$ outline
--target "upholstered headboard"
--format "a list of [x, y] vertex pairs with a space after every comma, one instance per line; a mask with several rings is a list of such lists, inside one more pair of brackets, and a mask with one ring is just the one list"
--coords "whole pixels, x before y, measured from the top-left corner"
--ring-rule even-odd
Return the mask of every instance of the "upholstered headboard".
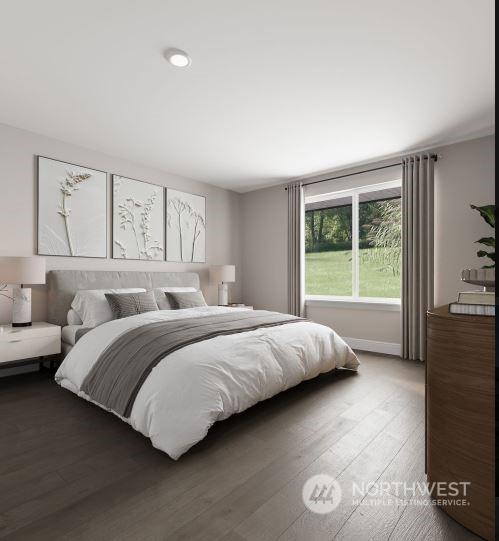
[[141, 287], [147, 289], [170, 286], [193, 287], [200, 289], [199, 274], [187, 272], [148, 272], [126, 271], [94, 271], [72, 270], [52, 270], [47, 273], [48, 303], [48, 322], [63, 326], [67, 325], [67, 314], [77, 290]]

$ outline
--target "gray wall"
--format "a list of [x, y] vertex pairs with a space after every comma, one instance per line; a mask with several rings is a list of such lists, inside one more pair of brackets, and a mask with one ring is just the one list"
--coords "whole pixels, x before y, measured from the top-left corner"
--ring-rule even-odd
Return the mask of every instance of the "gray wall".
[[[474, 287], [461, 284], [459, 277], [462, 268], [484, 265], [475, 255], [478, 246], [473, 242], [491, 231], [475, 211], [469, 208], [469, 203], [486, 204], [495, 201], [494, 184], [495, 156], [494, 152], [495, 137], [491, 136], [434, 149], [443, 156], [435, 166], [435, 301], [438, 306], [456, 300], [458, 291]], [[282, 185], [244, 194], [242, 202], [242, 241], [244, 248], [243, 263], [244, 269], [243, 300], [258, 307], [282, 310], [287, 310], [287, 195]], [[314, 307], [307, 309], [307, 314], [311, 319], [332, 326], [343, 336], [385, 342], [400, 343], [400, 312], [337, 308]]]
[[435, 178], [435, 301], [437, 306], [456, 300], [457, 291], [478, 288], [461, 283], [459, 276], [462, 268], [478, 268], [491, 261], [476, 257], [476, 251], [482, 247], [474, 242], [484, 236], [492, 236], [492, 230], [474, 210], [470, 209], [469, 203], [480, 205], [493, 203], [495, 199], [495, 137], [491, 136], [441, 148], [439, 152], [443, 153], [443, 159], [437, 164]]
[[[185, 264], [161, 262], [149, 262], [61, 257], [47, 257], [47, 269], [89, 269], [102, 270], [111, 269], [160, 271], [165, 270], [178, 271], [191, 270], [200, 273], [202, 287], [209, 303], [216, 304], [217, 294], [216, 286], [208, 285], [208, 264], [234, 263], [237, 269], [236, 282], [232, 288], [232, 298], [238, 301], [241, 295], [240, 202], [241, 196], [233, 192], [173, 175], [22, 130], [0, 124], [0, 255], [31, 255], [36, 253], [36, 200], [35, 155], [41, 155], [90, 167], [206, 196], [207, 211], [206, 264]], [[38, 286], [33, 288], [33, 320], [44, 320], [46, 313], [45, 287]], [[10, 301], [0, 297], [0, 323], [10, 322]], [[108, 253], [110, 254], [110, 241], [111, 215], [109, 206], [108, 233]], [[110, 207], [111, 200], [109, 196], [108, 201]]]
[[[31, 255], [36, 251], [35, 155], [39, 154], [207, 196], [207, 264], [188, 264], [52, 257], [47, 258], [47, 268], [154, 270], [193, 270], [199, 272], [203, 289], [210, 303], [216, 303], [216, 288], [207, 283], [208, 264], [235, 263], [237, 268], [236, 283], [232, 288], [232, 300], [240, 300], [259, 308], [287, 311], [287, 195], [282, 185], [240, 195], [233, 192], [173, 175], [14, 128], [0, 125], [0, 255]], [[436, 166], [435, 250], [436, 305], [455, 300], [458, 291], [467, 288], [459, 280], [460, 269], [484, 264], [474, 255], [478, 247], [473, 241], [491, 232], [479, 216], [469, 208], [469, 203], [484, 204], [494, 201], [494, 135], [436, 149], [443, 156]], [[396, 343], [400, 342], [400, 313], [314, 307], [309, 309], [308, 316], [315, 320], [333, 326], [342, 336]], [[33, 319], [44, 319], [46, 312], [44, 288], [39, 286], [33, 291]], [[0, 322], [9, 322], [10, 302], [0, 297]]]
[[245, 193], [242, 200], [242, 212], [241, 243], [244, 248], [242, 259], [244, 273], [243, 288], [243, 299], [246, 304], [250, 304], [256, 307], [279, 311], [288, 312], [287, 284], [287, 193], [282, 186]]

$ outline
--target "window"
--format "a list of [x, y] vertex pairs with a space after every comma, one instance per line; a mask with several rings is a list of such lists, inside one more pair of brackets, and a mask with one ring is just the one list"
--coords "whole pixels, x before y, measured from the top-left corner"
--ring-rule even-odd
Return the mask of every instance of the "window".
[[374, 299], [381, 302], [396, 302], [400, 299], [401, 241], [401, 181], [395, 181], [377, 185], [306, 198], [305, 211], [305, 292], [308, 299], [327, 298], [333, 300], [368, 301]]

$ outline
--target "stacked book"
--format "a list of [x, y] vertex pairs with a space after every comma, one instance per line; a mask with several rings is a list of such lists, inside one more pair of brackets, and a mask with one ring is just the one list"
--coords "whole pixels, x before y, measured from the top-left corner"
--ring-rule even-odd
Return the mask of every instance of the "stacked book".
[[476, 315], [495, 316], [495, 292], [485, 291], [464, 291], [466, 292], [459, 292], [458, 301], [450, 304], [449, 309], [450, 313], [459, 314]]

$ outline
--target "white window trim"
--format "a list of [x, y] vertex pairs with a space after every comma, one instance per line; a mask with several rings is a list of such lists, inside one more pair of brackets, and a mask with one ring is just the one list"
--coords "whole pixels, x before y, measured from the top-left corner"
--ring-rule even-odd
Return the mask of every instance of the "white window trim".
[[312, 306], [334, 307], [353, 308], [357, 308], [361, 307], [366, 309], [396, 311], [400, 311], [400, 298], [368, 297], [362, 297], [358, 295], [359, 289], [359, 267], [358, 246], [359, 224], [359, 194], [373, 192], [385, 189], [401, 187], [402, 181], [400, 179], [396, 180], [380, 183], [312, 196], [305, 197], [305, 203], [310, 203], [347, 197], [352, 197], [352, 286], [353, 296], [317, 295], [305, 295], [305, 304]]
[[373, 298], [365, 297], [348, 297], [312, 295], [307, 295], [305, 301], [306, 306], [329, 308], [360, 308], [369, 310], [386, 311], [400, 311], [401, 307], [401, 301], [397, 298], [389, 298], [377, 297]]
[[377, 191], [385, 189], [401, 187], [401, 178], [396, 180], [363, 186], [355, 188], [351, 188], [339, 191], [330, 192], [312, 196], [305, 196], [305, 203], [311, 203], [340, 198], [351, 195], [354, 193], [363, 193]]

